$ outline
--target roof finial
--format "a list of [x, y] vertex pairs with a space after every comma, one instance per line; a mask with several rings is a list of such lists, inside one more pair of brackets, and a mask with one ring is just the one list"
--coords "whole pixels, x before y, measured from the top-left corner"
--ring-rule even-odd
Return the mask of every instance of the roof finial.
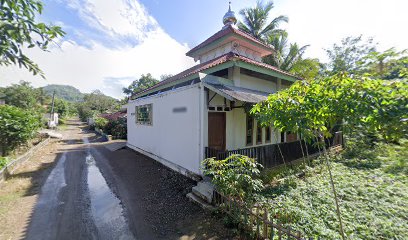
[[231, 1], [229, 1], [229, 8], [228, 12], [224, 15], [223, 20], [224, 25], [227, 26], [236, 24], [237, 20], [235, 16], [234, 10], [233, 12], [231, 9]]

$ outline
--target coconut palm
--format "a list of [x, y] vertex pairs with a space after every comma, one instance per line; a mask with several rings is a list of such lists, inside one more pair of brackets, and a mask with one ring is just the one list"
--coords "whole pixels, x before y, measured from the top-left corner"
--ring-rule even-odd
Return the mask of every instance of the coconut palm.
[[246, 32], [250, 34], [254, 37], [263, 41], [266, 41], [267, 35], [272, 34], [276, 34], [281, 32], [284, 30], [278, 29], [279, 25], [283, 22], [288, 22], [288, 18], [282, 15], [275, 18], [270, 22], [268, 24], [268, 19], [269, 13], [274, 6], [273, 2], [271, 0], [265, 4], [261, 1], [257, 1], [256, 7], [250, 8], [246, 8], [242, 9], [239, 13], [243, 18], [243, 22], [238, 22], [238, 28], [241, 30]]
[[287, 35], [286, 31], [278, 34], [270, 34], [267, 39], [267, 43], [274, 48], [276, 52], [272, 55], [264, 59], [266, 63], [270, 64], [279, 68], [286, 71], [290, 71], [297, 61], [301, 60], [303, 55], [308, 46], [310, 45], [300, 46], [296, 43], [288, 43]]

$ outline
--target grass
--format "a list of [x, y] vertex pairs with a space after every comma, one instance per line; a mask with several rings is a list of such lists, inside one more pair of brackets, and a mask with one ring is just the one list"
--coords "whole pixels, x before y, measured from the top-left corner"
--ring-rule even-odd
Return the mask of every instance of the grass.
[[[351, 143], [348, 149], [340, 156], [331, 156], [330, 164], [340, 204], [341, 214], [346, 235], [348, 239], [408, 239], [408, 141], [402, 141], [401, 145], [387, 144], [382, 143], [371, 147]], [[316, 159], [312, 165], [306, 166], [298, 165], [292, 169], [273, 173], [265, 172], [263, 180], [268, 182], [269, 186], [263, 191], [262, 195], [279, 221], [305, 233], [309, 237], [315, 237], [319, 236], [323, 239], [340, 239], [338, 221], [327, 166], [324, 159]], [[299, 171], [304, 173], [299, 175]]]
[[0, 169], [1, 169], [6, 166], [9, 161], [10, 160], [6, 157], [0, 157]]

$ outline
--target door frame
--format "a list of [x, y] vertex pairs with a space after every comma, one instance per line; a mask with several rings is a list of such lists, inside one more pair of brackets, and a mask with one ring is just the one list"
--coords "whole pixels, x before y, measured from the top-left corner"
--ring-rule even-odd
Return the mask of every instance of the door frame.
[[[224, 139], [222, 148], [224, 148], [220, 151], [225, 151], [226, 149], [226, 117], [226, 112], [208, 112], [208, 119], [210, 118], [209, 115], [211, 114], [215, 114], [222, 115], [223, 120], [222, 122], [224, 130], [223, 133], [223, 139]], [[207, 133], [208, 137], [207, 144], [209, 148], [210, 146], [210, 140], [209, 136], [210, 128], [211, 128], [209, 120], [208, 121], [208, 129]]]

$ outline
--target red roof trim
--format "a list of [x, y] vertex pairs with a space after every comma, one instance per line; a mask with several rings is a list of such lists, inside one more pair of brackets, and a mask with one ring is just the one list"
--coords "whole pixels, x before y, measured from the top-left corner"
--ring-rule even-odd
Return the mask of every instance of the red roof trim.
[[213, 35], [200, 44], [195, 47], [186, 53], [187, 56], [189, 56], [194, 52], [208, 45], [214, 41], [227, 35], [231, 33], [234, 33], [252, 41], [266, 48], [273, 50], [273, 48], [272, 48], [249, 34], [233, 27], [230, 25], [225, 28], [224, 28]]
[[149, 91], [158, 87], [178, 80], [189, 76], [204, 70], [218, 65], [226, 62], [231, 58], [228, 56], [234, 53], [228, 53], [221, 56], [203, 63], [201, 63], [182, 72], [178, 74], [164, 80], [151, 87], [144, 90], [138, 93], [136, 93], [136, 95]]
[[216, 66], [227, 62], [233, 60], [239, 60], [243, 62], [268, 69], [290, 77], [292, 77], [300, 80], [302, 79], [294, 75], [278, 68], [265, 63], [259, 62], [232, 52], [228, 53], [214, 59], [208, 61], [197, 65], [182, 72], [172, 77], [166, 79], [147, 89], [146, 89], [134, 95], [138, 95], [143, 93], [157, 88], [163, 85], [174, 82], [181, 79], [192, 75], [198, 73], [202, 71]]

